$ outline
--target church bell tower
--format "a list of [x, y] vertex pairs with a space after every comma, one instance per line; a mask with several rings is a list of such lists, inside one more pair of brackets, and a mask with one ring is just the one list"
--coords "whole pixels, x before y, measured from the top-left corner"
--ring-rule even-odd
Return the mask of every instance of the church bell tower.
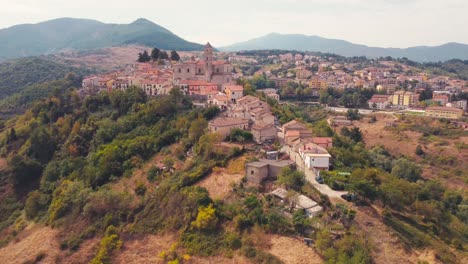
[[203, 55], [203, 60], [205, 60], [205, 68], [206, 66], [205, 73], [205, 77], [206, 81], [211, 81], [213, 70], [213, 48], [210, 44], [209, 42], [205, 45]]

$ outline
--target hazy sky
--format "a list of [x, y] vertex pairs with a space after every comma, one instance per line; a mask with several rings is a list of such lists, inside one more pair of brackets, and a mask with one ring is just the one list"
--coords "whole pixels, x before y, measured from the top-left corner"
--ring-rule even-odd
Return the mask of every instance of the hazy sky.
[[74, 1], [53, 0], [0, 0], [0, 29], [22, 23], [34, 23], [61, 17], [88, 18], [110, 23], [129, 23], [142, 16], [167, 28], [176, 34], [188, 40], [201, 43], [208, 41], [217, 47], [261, 36], [272, 32], [285, 33], [296, 33], [348, 40], [355, 43], [385, 47], [404, 47], [420, 45], [437, 45], [449, 42], [468, 43], [468, 0], [233, 0], [229, 1], [217, 0], [83, 0]]

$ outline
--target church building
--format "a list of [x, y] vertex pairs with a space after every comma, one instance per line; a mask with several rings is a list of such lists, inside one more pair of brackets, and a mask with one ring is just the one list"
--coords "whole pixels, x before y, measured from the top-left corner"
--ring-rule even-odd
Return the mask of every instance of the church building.
[[232, 71], [232, 66], [229, 62], [225, 61], [220, 61], [214, 60], [213, 49], [209, 42], [205, 46], [202, 59], [198, 60], [192, 60], [178, 63], [173, 66], [174, 80], [178, 81], [183, 80], [201, 80], [217, 84], [219, 87], [223, 84], [233, 82]]

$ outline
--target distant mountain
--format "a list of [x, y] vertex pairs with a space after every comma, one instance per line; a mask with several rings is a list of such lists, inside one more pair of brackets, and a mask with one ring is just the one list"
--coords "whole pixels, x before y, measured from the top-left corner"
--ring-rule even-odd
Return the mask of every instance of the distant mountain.
[[468, 60], [468, 45], [456, 43], [449, 43], [439, 46], [432, 47], [424, 46], [413, 47], [404, 49], [396, 48], [388, 48], [370, 47], [363, 45], [355, 44], [342, 40], [332, 39], [328, 39], [317, 36], [309, 36], [298, 34], [284, 34], [272, 33], [265, 36], [253, 39], [243, 42], [220, 48], [220, 50], [227, 51], [252, 50], [263, 49], [276, 49], [320, 52], [329, 53], [333, 53], [344, 56], [364, 56], [372, 58], [375, 57], [383, 57], [390, 56], [395, 58], [400, 57], [405, 57], [411, 60], [420, 62], [439, 61], [444, 61], [452, 59], [457, 59]]
[[45, 54], [49, 54], [71, 49], [78, 50], [92, 49], [112, 46], [116, 46], [130, 44], [137, 44], [171, 50], [202, 50], [203, 46], [199, 44], [186, 41], [164, 28], [148, 20], [141, 18], [129, 24], [108, 24], [93, 20], [68, 18], [61, 18], [34, 24], [25, 24], [13, 26], [5, 29], [0, 29], [0, 60]]

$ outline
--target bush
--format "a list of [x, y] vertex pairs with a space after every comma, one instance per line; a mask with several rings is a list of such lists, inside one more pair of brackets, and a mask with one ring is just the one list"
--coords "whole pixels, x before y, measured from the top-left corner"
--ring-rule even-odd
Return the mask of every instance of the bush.
[[122, 241], [121, 241], [117, 232], [117, 229], [113, 226], [109, 226], [106, 231], [105, 235], [101, 241], [100, 246], [100, 247], [96, 256], [91, 260], [90, 264], [110, 264], [110, 256], [113, 250], [120, 249], [122, 245]]
[[236, 128], [234, 129], [232, 129], [228, 137], [230, 141], [235, 142], [241, 142], [250, 141], [253, 139], [253, 135], [248, 131], [243, 130]]
[[162, 171], [161, 169], [155, 166], [153, 166], [148, 170], [147, 175], [147, 177], [148, 181], [153, 182], [156, 180], [159, 175], [161, 175]]
[[135, 189], [135, 193], [140, 196], [144, 196], [147, 190], [147, 188], [143, 183], [139, 182], [138, 184], [137, 182], [137, 185]]
[[46, 211], [50, 199], [49, 196], [38, 191], [34, 191], [30, 193], [29, 192], [25, 205], [25, 209], [26, 217], [29, 219], [33, 219], [38, 216], [39, 216], [39, 214]]

